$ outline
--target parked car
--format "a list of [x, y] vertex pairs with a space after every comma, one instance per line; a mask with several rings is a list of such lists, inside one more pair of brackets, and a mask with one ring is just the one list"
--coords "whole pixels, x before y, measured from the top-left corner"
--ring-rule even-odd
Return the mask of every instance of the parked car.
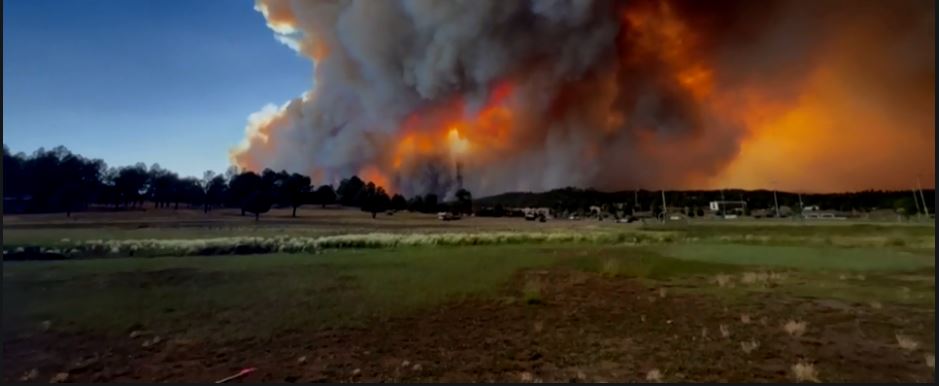
[[439, 212], [438, 215], [438, 219], [444, 221], [448, 221], [457, 220], [461, 219], [461, 215], [448, 212]]

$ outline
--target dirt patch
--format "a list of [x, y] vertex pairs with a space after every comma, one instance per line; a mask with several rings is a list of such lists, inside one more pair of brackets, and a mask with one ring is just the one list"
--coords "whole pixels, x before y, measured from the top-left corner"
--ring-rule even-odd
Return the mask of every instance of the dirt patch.
[[[92, 336], [40, 334], [4, 342], [5, 381], [15, 381], [37, 368], [36, 381], [46, 382], [57, 373], [68, 372], [70, 381], [113, 382], [144, 381], [210, 382], [235, 373], [248, 366], [259, 369], [243, 380], [247, 382], [555, 382], [644, 381], [651, 370], [658, 369], [664, 381], [727, 382], [791, 382], [791, 366], [800, 361], [813, 363], [821, 381], [933, 382], [934, 374], [923, 362], [923, 353], [934, 353], [934, 313], [906, 313], [899, 309], [859, 313], [844, 305], [821, 304], [767, 294], [756, 295], [746, 303], [725, 304], [710, 296], [666, 293], [624, 278], [614, 279], [563, 269], [520, 273], [497, 299], [469, 299], [457, 300], [406, 316], [373, 320], [360, 328], [329, 329], [313, 326], [303, 331], [288, 331], [269, 337], [219, 343], [207, 342], [188, 337], [162, 337], [157, 343], [145, 336], [115, 340]], [[894, 334], [897, 329], [920, 340], [920, 351], [907, 352], [897, 347]], [[539, 304], [523, 302], [524, 284], [535, 278], [541, 283]], [[808, 322], [804, 336], [790, 337], [780, 326], [790, 318]]]

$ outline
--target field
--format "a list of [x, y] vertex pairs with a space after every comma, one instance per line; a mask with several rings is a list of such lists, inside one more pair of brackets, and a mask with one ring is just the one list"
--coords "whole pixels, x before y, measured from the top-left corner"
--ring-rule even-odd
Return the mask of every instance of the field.
[[[158, 210], [10, 216], [4, 216], [3, 313], [3, 381], [212, 382], [251, 367], [257, 370], [241, 380], [248, 382], [534, 382], [723, 381], [738, 382], [845, 381], [934, 382], [935, 337], [935, 228], [933, 224], [760, 222], [705, 221], [662, 225], [560, 220], [541, 223], [514, 218], [470, 218], [444, 223], [429, 215], [401, 213], [376, 218], [354, 210], [302, 208], [294, 219], [288, 210], [276, 210], [257, 221], [233, 211]], [[8, 261], [36, 247], [67, 259], [51, 261]]]

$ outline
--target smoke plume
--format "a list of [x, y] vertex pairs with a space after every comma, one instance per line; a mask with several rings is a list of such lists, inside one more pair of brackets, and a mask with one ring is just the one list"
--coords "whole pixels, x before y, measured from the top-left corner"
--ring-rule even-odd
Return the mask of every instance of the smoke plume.
[[354, 174], [397, 192], [450, 194], [455, 190], [459, 163], [463, 185], [478, 195], [513, 190], [543, 190], [567, 186], [590, 186], [602, 189], [659, 188], [762, 187], [820, 191], [873, 188], [909, 188], [920, 173], [925, 185], [934, 185], [934, 2], [914, 0], [884, 1], [749, 1], [461, 0], [313, 1], [259, 0], [256, 5], [279, 41], [313, 61], [314, 77], [311, 91], [279, 107], [271, 105], [250, 116], [244, 142], [232, 151], [232, 163], [248, 169], [282, 169], [309, 174], [319, 183], [332, 183]]

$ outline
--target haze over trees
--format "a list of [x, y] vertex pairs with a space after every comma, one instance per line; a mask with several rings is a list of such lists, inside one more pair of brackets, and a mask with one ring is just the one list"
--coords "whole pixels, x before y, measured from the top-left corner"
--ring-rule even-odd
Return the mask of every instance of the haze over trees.
[[[466, 188], [443, 200], [434, 193], [416, 194], [409, 199], [401, 194], [388, 194], [386, 188], [354, 176], [341, 180], [337, 187], [327, 184], [314, 186], [307, 175], [265, 169], [259, 173], [231, 168], [221, 175], [208, 170], [201, 178], [183, 177], [156, 164], [147, 167], [144, 163], [111, 168], [102, 160], [83, 157], [61, 146], [48, 150], [41, 148], [30, 154], [12, 154], [4, 145], [3, 172], [4, 211], [8, 213], [62, 212], [67, 216], [93, 206], [113, 210], [141, 210], [146, 203], [157, 209], [201, 208], [205, 213], [218, 208], [239, 208], [242, 215], [252, 214], [257, 220], [272, 208], [291, 208], [293, 217], [297, 217], [297, 209], [304, 205], [357, 207], [374, 217], [383, 212], [405, 210], [426, 213], [449, 211], [458, 213], [501, 216], [509, 213], [510, 208], [539, 207], [548, 208], [556, 213], [588, 213], [594, 211], [627, 215], [640, 212], [657, 214], [663, 212], [661, 191], [641, 190], [602, 192], [593, 189], [567, 188], [540, 193], [513, 192], [475, 200]], [[906, 216], [920, 213], [925, 209], [934, 214], [935, 190], [926, 188], [915, 200], [912, 191], [869, 191], [823, 194], [776, 192], [765, 190], [746, 191], [735, 188], [722, 191], [687, 190], [665, 192], [669, 213], [677, 209], [687, 216], [701, 216], [709, 211], [708, 202], [722, 200], [746, 200], [747, 212], [780, 206], [795, 212], [804, 205], [817, 205], [826, 210], [849, 211], [891, 210]]]

